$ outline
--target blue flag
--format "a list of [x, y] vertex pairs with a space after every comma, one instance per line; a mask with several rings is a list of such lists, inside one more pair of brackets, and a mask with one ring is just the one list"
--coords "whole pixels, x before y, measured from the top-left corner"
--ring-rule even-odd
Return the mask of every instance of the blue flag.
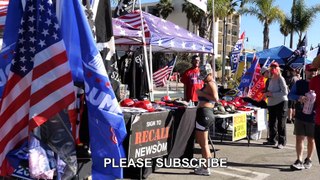
[[4, 32], [2, 49], [0, 53], [0, 97], [1, 99], [2, 95], [5, 85], [7, 81], [8, 75], [11, 65], [11, 61], [13, 57], [13, 52], [15, 49], [15, 44], [17, 41], [18, 37], [18, 33], [22, 16], [23, 12], [22, 7], [21, 0], [11, 0], [8, 6], [8, 9], [6, 19]]
[[243, 32], [233, 48], [231, 54], [231, 59], [230, 57], [231, 63], [231, 67], [232, 73], [235, 73], [237, 71], [238, 65], [240, 61], [240, 55], [242, 51], [244, 42], [245, 32]]
[[74, 14], [74, 9], [70, 8], [63, 8], [64, 4], [70, 4], [73, 2], [64, 2], [69, 0], [57, 0], [57, 18], [61, 25], [61, 32], [65, 45], [67, 52], [69, 63], [70, 64], [73, 81], [76, 83], [82, 83], [83, 81], [83, 71], [81, 58], [81, 54], [80, 39], [82, 36], [78, 30], [76, 17], [69, 14]]
[[243, 76], [241, 80], [240, 84], [238, 88], [241, 91], [243, 91], [245, 87], [250, 87], [251, 81], [252, 83], [253, 76], [255, 72], [255, 70], [257, 66], [259, 63], [259, 59], [257, 59], [255, 58], [250, 67]]
[[101, 179], [102, 180], [119, 178], [123, 178], [123, 172], [122, 168], [116, 168], [109, 165], [104, 168], [104, 158], [112, 158], [118, 165], [120, 159], [125, 157], [122, 145], [123, 140], [126, 136], [126, 130], [123, 115], [120, 108], [111, 85], [101, 56], [97, 48], [90, 28], [82, 6], [78, 0], [65, 0], [62, 7], [70, 9], [68, 16], [74, 16], [76, 20], [78, 30], [81, 35], [80, 41], [81, 55], [83, 66], [86, 97], [88, 110], [90, 139], [91, 155], [93, 164], [92, 165], [92, 179], [97, 180]]
[[8, 46], [1, 50], [0, 55], [0, 100], [1, 98], [3, 93], [7, 80], [11, 65], [11, 61], [13, 58], [13, 56], [15, 48], [15, 43], [9, 46]]

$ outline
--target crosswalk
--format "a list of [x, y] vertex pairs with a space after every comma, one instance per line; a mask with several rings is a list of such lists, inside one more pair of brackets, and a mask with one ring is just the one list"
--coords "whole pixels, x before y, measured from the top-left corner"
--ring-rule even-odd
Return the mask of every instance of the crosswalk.
[[223, 175], [228, 176], [239, 179], [252, 180], [263, 180], [267, 178], [270, 174], [258, 172], [256, 171], [247, 170], [233, 167], [229, 167], [222, 170], [218, 169], [214, 169], [213, 172], [214, 173], [220, 174]]

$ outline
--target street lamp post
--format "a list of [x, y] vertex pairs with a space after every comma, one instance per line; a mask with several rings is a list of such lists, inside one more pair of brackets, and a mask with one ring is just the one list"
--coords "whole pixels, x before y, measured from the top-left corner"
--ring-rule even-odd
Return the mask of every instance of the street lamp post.
[[225, 74], [226, 58], [226, 49], [227, 33], [227, 28], [226, 17], [224, 17], [223, 23], [224, 27], [223, 32], [223, 46], [222, 61], [222, 85], [226, 84], [225, 83]]
[[[215, 38], [214, 39], [215, 33], [214, 35], [215, 27], [215, 12], [214, 8], [215, 8], [214, 4], [214, 0], [212, 0], [212, 40], [213, 48], [214, 48], [215, 48], [214, 44], [214, 40]], [[216, 76], [215, 73], [216, 69], [215, 64], [215, 54], [213, 49], [212, 60], [211, 62], [212, 70], [213, 71], [212, 74], [214, 78], [214, 80], [216, 80]]]
[[223, 34], [223, 50], [222, 57], [223, 55], [222, 60], [222, 86], [225, 82], [225, 73], [226, 57], [226, 49], [227, 35], [227, 31], [228, 25], [226, 21], [227, 21], [226, 18], [230, 15], [231, 11], [230, 10], [234, 8], [231, 8], [232, 5], [238, 2], [242, 2], [242, 0], [237, 0], [235, 1], [230, 1], [229, 7], [227, 13], [227, 17], [224, 17], [223, 23], [224, 27]]

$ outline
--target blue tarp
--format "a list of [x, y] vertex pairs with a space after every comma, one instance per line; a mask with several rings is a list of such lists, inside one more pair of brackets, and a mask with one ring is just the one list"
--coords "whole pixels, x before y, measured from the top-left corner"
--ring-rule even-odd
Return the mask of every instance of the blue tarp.
[[[256, 54], [260, 59], [260, 64], [264, 64], [264, 63], [270, 56], [270, 60], [274, 60], [280, 64], [280, 65], [284, 65], [285, 64], [285, 60], [292, 55], [293, 51], [293, 50], [287, 47], [282, 45], [282, 46], [275, 47], [261, 51], [257, 52]], [[247, 61], [251, 62], [253, 58], [254, 54], [247, 54]], [[300, 58], [293, 63], [305, 64], [304, 63], [304, 59], [306, 58]], [[308, 59], [306, 59], [306, 64], [310, 64], [312, 61]]]
[[[260, 63], [261, 64], [263, 64], [270, 56], [270, 60], [274, 60], [280, 64], [284, 64], [284, 60], [290, 56], [291, 56], [293, 52], [294, 51], [289, 48], [285, 46], [281, 45], [283, 46], [273, 47], [275, 48], [266, 49], [262, 51], [257, 52], [256, 55], [257, 56], [259, 57]], [[253, 58], [254, 54], [248, 54], [247, 56], [247, 60], [251, 62]]]

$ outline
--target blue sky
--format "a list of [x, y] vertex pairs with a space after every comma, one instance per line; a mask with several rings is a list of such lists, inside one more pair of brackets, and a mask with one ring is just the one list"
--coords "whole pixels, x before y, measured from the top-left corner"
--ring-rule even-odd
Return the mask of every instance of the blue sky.
[[[263, 45], [263, 25], [255, 17], [251, 16], [242, 16], [241, 23], [241, 32], [245, 31], [248, 38], [247, 46], [252, 47], [257, 46], [261, 48]], [[314, 48], [320, 42], [320, 14], [318, 14], [314, 21], [307, 32], [308, 44], [309, 48], [312, 44]], [[273, 23], [270, 27], [270, 42], [269, 47], [275, 47], [281, 45], [283, 45], [284, 39], [283, 35], [280, 32], [280, 27], [279, 23]], [[276, 0], [275, 5], [277, 5], [289, 16], [290, 12], [293, 0]], [[319, 4], [320, 2], [319, 0], [304, 0], [308, 8], [316, 4]], [[294, 34], [293, 49], [295, 49], [297, 44], [298, 38], [298, 34]], [[286, 41], [286, 46], [289, 47], [290, 39], [290, 34]]]
[[[241, 32], [245, 31], [248, 38], [248, 42], [246, 42], [245, 48], [251, 49], [254, 48], [258, 50], [263, 48], [263, 25], [255, 18], [257, 17], [246, 15], [248, 16], [242, 16], [241, 23]], [[314, 21], [307, 32], [308, 42], [309, 48], [312, 44], [314, 48], [320, 42], [320, 14], [318, 14]], [[273, 23], [270, 27], [270, 41], [269, 48], [278, 46], [283, 45], [284, 39], [283, 35], [280, 32], [280, 25], [277, 23]], [[290, 12], [293, 0], [276, 0], [274, 5], [278, 5], [288, 16]], [[306, 6], [310, 7], [316, 4], [319, 4], [320, 2], [319, 0], [305, 0]], [[298, 38], [297, 34], [295, 32], [293, 44], [293, 48], [294, 50], [297, 44]], [[159, 0], [142, 0], [142, 3], [155, 2], [159, 2]], [[286, 39], [286, 46], [289, 47], [290, 39], [290, 35]], [[136, 0], [137, 3], [140, 0]]]

